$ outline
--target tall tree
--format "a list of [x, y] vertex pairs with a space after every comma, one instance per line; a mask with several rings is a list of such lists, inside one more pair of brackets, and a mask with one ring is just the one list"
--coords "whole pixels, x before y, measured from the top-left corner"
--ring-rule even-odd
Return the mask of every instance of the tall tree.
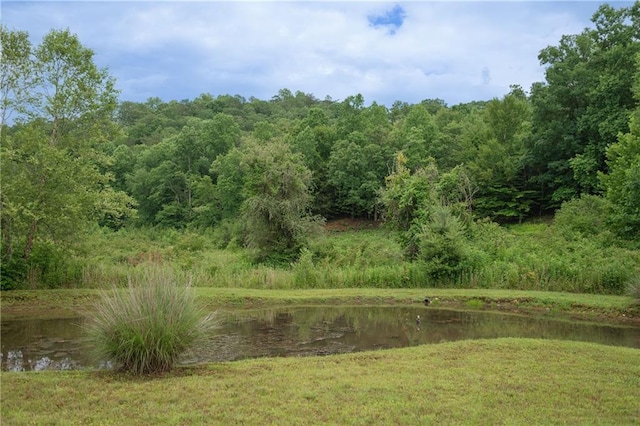
[[318, 221], [310, 215], [311, 197], [309, 186], [311, 182], [311, 173], [305, 166], [299, 154], [293, 153], [288, 145], [276, 140], [263, 145], [247, 139], [242, 150], [243, 155], [242, 168], [244, 174], [242, 216], [245, 227], [247, 245], [256, 251], [257, 259], [261, 261], [291, 261], [297, 257], [301, 248], [305, 246], [309, 234]]
[[486, 129], [486, 139], [480, 143], [476, 150], [475, 158], [469, 162], [469, 168], [478, 190], [473, 208], [478, 216], [502, 220], [522, 219], [526, 216], [533, 202], [531, 192], [527, 190], [527, 179], [525, 166], [528, 152], [524, 142], [525, 138], [529, 136], [531, 115], [529, 102], [520, 88], [514, 85], [511, 92], [501, 99], [494, 99], [487, 104], [483, 112]]
[[2, 50], [0, 65], [0, 106], [1, 110], [0, 119], [0, 126], [7, 126], [7, 121], [14, 111], [24, 113], [29, 100], [30, 92], [34, 83], [34, 79], [31, 54], [32, 47], [28, 37], [28, 33], [23, 31], [13, 31], [9, 30], [3, 26], [0, 26], [0, 34]]
[[[628, 133], [619, 133], [617, 142], [609, 146], [606, 151], [607, 161], [609, 172], [606, 174], [600, 173], [600, 179], [605, 189], [605, 194], [614, 207], [613, 225], [616, 232], [623, 237], [630, 239], [640, 240], [640, 106], [635, 109], [631, 116], [629, 125], [630, 129]], [[636, 58], [635, 84], [634, 89], [635, 95], [640, 101], [640, 53]]]
[[636, 104], [631, 92], [635, 54], [640, 51], [640, 2], [635, 2], [632, 6], [615, 9], [608, 5], [601, 5], [591, 19], [596, 28], [587, 28], [580, 34], [563, 36], [558, 46], [549, 46], [540, 52], [539, 59], [546, 67], [546, 83], [533, 85], [531, 96], [533, 109], [533, 133], [529, 143], [532, 153], [531, 162], [532, 182], [536, 184], [542, 194], [541, 209], [556, 208], [564, 201], [582, 193], [598, 192], [597, 171], [606, 171], [605, 152], [608, 145], [615, 142], [617, 133], [628, 131], [628, 115]]
[[407, 159], [407, 165], [411, 170], [415, 170], [429, 163], [430, 158], [434, 156], [434, 143], [438, 136], [438, 128], [434, 118], [423, 104], [419, 104], [411, 107], [405, 118], [399, 122], [395, 129], [393, 137], [395, 139], [394, 146], [397, 150], [403, 151]]
[[[85, 224], [104, 215], [103, 207], [111, 214], [118, 211], [124, 213], [132, 203], [131, 199], [112, 190], [110, 184], [112, 177], [104, 172], [108, 160], [98, 147], [116, 133], [111, 118], [116, 105], [116, 93], [113, 80], [105, 69], [98, 68], [93, 61], [93, 52], [81, 44], [77, 37], [68, 31], [52, 31], [46, 34], [41, 43], [27, 54], [29, 72], [15, 75], [14, 85], [25, 89], [25, 96], [16, 96], [7, 105], [16, 113], [14, 129], [1, 135], [3, 180], [2, 195], [3, 235], [12, 239], [11, 245], [3, 249], [3, 256], [14, 258], [16, 252], [9, 248], [21, 244], [20, 257], [27, 262], [37, 241], [51, 241], [59, 243], [73, 239]], [[2, 41], [21, 39], [22, 35], [3, 30]]]

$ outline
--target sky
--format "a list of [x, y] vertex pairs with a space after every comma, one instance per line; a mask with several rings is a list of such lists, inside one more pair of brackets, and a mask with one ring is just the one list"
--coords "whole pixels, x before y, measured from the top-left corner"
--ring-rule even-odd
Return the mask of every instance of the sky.
[[[558, 44], [562, 35], [579, 33], [586, 27], [592, 27], [591, 16], [603, 2], [594, 1], [311, 1], [22, 1], [3, 0], [0, 4], [2, 24], [12, 30], [28, 31], [32, 44], [37, 45], [49, 30], [67, 28], [78, 36], [81, 43], [95, 52], [94, 62], [115, 77], [121, 101], [143, 102], [153, 96], [165, 101], [193, 99], [205, 93], [215, 96], [227, 94], [269, 100], [284, 88], [338, 101], [361, 93], [368, 105], [373, 101], [389, 106], [395, 101], [417, 103], [425, 99], [443, 99], [448, 105], [503, 97], [514, 83], [527, 91], [535, 81], [544, 81], [544, 68], [536, 57], [544, 47]], [[630, 2], [610, 1], [614, 7], [629, 6]]]

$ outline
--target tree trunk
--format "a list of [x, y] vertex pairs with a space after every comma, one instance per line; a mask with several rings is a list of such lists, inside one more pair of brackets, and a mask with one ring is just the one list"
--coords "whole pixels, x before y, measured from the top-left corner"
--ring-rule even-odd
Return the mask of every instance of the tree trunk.
[[38, 225], [38, 220], [34, 219], [30, 227], [23, 255], [23, 260], [28, 261], [31, 253], [34, 240]]

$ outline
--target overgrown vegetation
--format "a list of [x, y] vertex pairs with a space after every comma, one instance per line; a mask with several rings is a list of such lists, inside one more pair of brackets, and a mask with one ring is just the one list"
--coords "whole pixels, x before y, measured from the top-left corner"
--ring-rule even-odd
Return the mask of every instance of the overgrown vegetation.
[[[458, 230], [456, 243], [445, 252], [443, 247], [430, 247], [441, 251], [438, 264], [431, 257], [416, 261], [406, 258], [402, 241], [395, 232], [383, 227], [355, 230], [332, 231], [335, 222], [328, 223], [326, 232], [312, 238], [297, 260], [286, 265], [255, 264], [251, 250], [232, 246], [218, 247], [223, 237], [213, 232], [198, 234], [187, 231], [130, 230], [124, 229], [117, 232], [96, 231], [82, 247], [82, 254], [74, 258], [58, 258], [59, 266], [52, 265], [51, 270], [66, 271], [59, 277], [67, 279], [58, 284], [63, 287], [90, 288], [126, 284], [128, 277], [137, 275], [149, 268], [169, 268], [178, 276], [190, 275], [194, 286], [266, 289], [356, 288], [425, 288], [430, 287], [473, 288], [489, 288], [581, 292], [597, 294], [622, 294], [640, 271], [640, 254], [635, 246], [613, 245], [610, 233], [583, 236], [572, 232], [550, 221], [533, 222], [505, 227], [486, 221], [462, 226], [463, 230]], [[460, 261], [449, 263], [458, 270], [446, 269], [444, 253], [459, 256]], [[428, 241], [447, 237], [436, 233]]]
[[180, 284], [167, 268], [151, 268], [145, 270], [141, 277], [130, 280], [126, 290], [115, 289], [103, 296], [101, 301], [97, 304], [89, 320], [88, 331], [92, 345], [99, 359], [111, 361], [115, 367], [137, 374], [160, 373], [171, 370], [184, 352], [206, 336], [214, 326], [212, 315], [204, 313], [195, 303], [195, 295], [188, 284]]
[[[417, 104], [367, 105], [360, 93], [338, 101], [283, 89], [268, 101], [237, 96], [204, 94], [192, 100], [164, 102], [154, 97], [144, 102], [118, 102], [112, 77], [94, 64], [94, 53], [68, 31], [52, 30], [34, 47], [26, 33], [2, 27], [2, 98], [1, 167], [2, 289], [94, 286], [104, 282], [120, 284], [140, 263], [160, 264], [195, 274], [198, 285], [294, 288], [325, 287], [495, 287], [620, 294], [639, 273], [640, 171], [640, 1], [626, 7], [599, 6], [592, 17], [594, 27], [561, 38], [557, 46], [542, 47], [539, 58], [546, 67], [544, 82], [535, 83], [529, 92], [515, 85], [502, 98], [449, 106], [440, 99], [426, 99]], [[317, 233], [320, 223], [346, 217], [385, 224], [385, 231], [364, 233], [371, 251], [351, 236], [323, 236]], [[508, 227], [555, 215], [555, 223], [531, 233]]]

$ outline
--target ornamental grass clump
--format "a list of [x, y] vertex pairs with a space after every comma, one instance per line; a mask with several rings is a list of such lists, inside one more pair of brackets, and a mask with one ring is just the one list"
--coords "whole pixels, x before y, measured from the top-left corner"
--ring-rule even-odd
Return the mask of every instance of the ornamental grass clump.
[[97, 355], [102, 360], [109, 360], [124, 370], [137, 374], [146, 374], [166, 372], [174, 367], [183, 353], [204, 339], [215, 326], [212, 316], [196, 306], [194, 292], [189, 283], [179, 284], [171, 271], [164, 269], [151, 269], [144, 272], [140, 279], [130, 279], [126, 289], [114, 289], [103, 296], [101, 301], [97, 304], [95, 313], [89, 324], [89, 337], [93, 344]]
[[627, 294], [634, 299], [634, 302], [639, 305], [640, 305], [640, 276], [635, 276], [634, 278], [630, 279], [627, 285]]

